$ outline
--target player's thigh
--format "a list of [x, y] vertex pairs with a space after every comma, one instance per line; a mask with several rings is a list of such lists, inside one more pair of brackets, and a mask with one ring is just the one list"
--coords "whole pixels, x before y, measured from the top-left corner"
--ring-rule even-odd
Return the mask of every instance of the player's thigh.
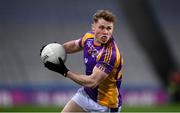
[[70, 100], [65, 106], [62, 111], [63, 112], [84, 112], [84, 110], [77, 104], [72, 100]]

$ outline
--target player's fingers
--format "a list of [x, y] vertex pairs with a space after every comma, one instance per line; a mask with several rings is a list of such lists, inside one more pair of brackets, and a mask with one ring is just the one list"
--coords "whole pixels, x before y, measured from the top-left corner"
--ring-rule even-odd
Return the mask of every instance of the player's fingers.
[[48, 61], [44, 63], [44, 66], [48, 68], [49, 67], [50, 67], [54, 64]]
[[64, 63], [61, 57], [58, 57], [60, 64]]
[[50, 65], [46, 62], [45, 64], [44, 62], [44, 66], [47, 67]]

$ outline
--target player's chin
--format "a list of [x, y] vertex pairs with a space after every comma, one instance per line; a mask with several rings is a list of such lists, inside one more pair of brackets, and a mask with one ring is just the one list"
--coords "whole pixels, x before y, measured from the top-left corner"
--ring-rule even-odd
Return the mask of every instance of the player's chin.
[[101, 41], [101, 45], [102, 43], [103, 45], [107, 43], [109, 41]]

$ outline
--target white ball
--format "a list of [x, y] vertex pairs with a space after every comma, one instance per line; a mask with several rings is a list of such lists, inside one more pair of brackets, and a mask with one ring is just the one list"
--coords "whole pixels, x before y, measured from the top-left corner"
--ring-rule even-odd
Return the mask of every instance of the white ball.
[[41, 58], [43, 62], [44, 63], [48, 61], [53, 63], [58, 64], [59, 63], [58, 56], [59, 58], [60, 56], [65, 63], [66, 57], [66, 53], [64, 48], [61, 44], [55, 43], [51, 43], [47, 45], [43, 48], [43, 49], [41, 53]]

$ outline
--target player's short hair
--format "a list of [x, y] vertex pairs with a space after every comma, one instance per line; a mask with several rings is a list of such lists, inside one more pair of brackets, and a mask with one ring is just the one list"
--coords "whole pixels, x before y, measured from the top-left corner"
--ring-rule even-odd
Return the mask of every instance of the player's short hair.
[[107, 10], [98, 10], [93, 16], [93, 21], [96, 22], [99, 20], [97, 19], [101, 19], [101, 18], [109, 22], [111, 22], [115, 23], [116, 18], [114, 14], [111, 12]]

